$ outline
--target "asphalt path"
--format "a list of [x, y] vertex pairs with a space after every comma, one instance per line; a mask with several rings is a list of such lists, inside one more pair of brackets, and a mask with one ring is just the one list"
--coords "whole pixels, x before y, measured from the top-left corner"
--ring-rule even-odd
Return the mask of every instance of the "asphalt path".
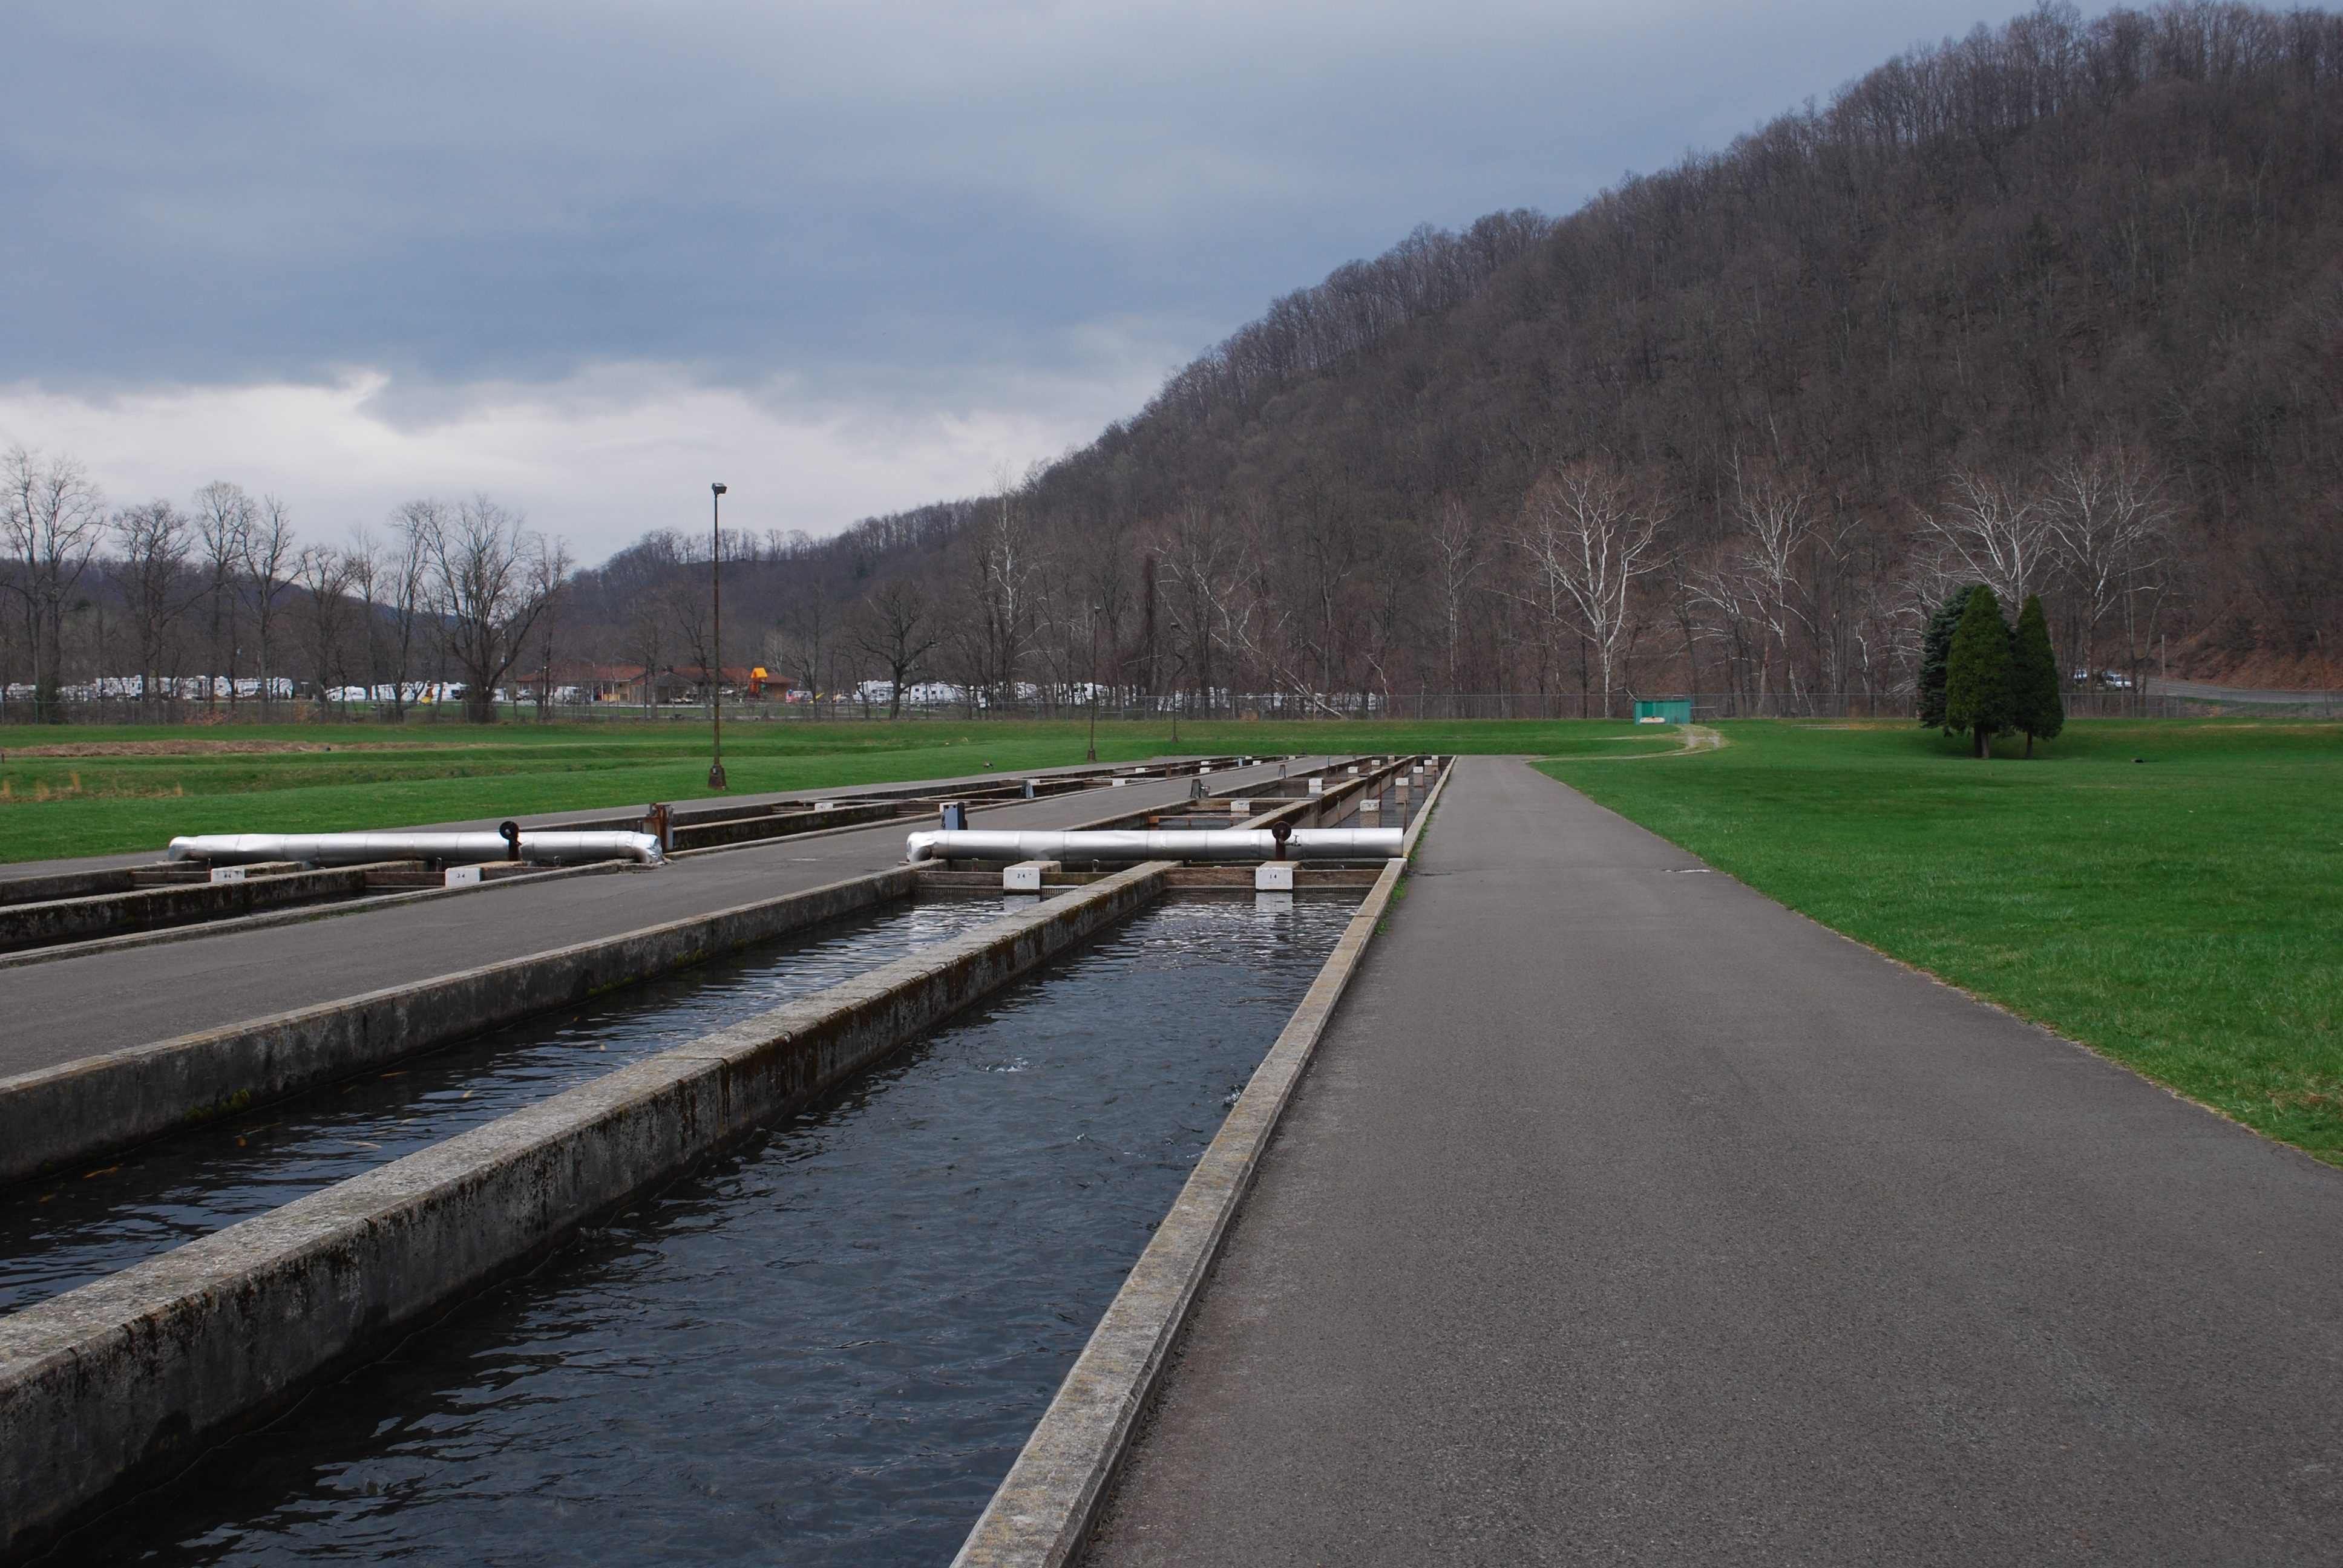
[[2343, 1173], [2238, 1128], [2082, 1050], [1822, 930], [1513, 760], [1461, 759], [1409, 883], [1287, 1114], [1092, 1545], [1091, 1564], [1523, 1563], [2334, 1563], [2343, 1552]]
[[[900, 865], [906, 834], [933, 821], [905, 820], [683, 858], [659, 868], [484, 887], [476, 893], [349, 912], [299, 923], [212, 934], [167, 944], [88, 954], [0, 971], [0, 1077], [567, 946], [769, 898]], [[1094, 790], [983, 809], [981, 822], [1006, 829], [1061, 828], [1186, 799], [1192, 780], [1182, 778]], [[1276, 764], [1213, 773], [1208, 788], [1273, 780]]]

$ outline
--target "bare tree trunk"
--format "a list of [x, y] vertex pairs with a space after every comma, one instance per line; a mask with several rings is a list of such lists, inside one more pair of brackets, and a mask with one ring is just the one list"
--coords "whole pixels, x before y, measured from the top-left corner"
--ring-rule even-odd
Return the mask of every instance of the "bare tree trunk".
[[239, 486], [217, 480], [196, 492], [196, 527], [205, 559], [209, 627], [209, 675], [206, 697], [207, 707], [216, 709], [224, 681], [231, 714], [236, 706], [236, 675], [239, 631], [238, 575], [246, 552], [246, 538], [254, 523], [255, 508], [250, 498]]
[[441, 632], [441, 646], [464, 678], [466, 719], [474, 724], [496, 721], [495, 689], [519, 658], [530, 630], [547, 612], [568, 572], [567, 548], [525, 528], [522, 518], [480, 495], [458, 507], [430, 538], [430, 608]]
[[172, 623], [186, 606], [180, 584], [187, 554], [187, 520], [166, 501], [158, 500], [118, 513], [112, 523], [123, 551], [116, 570], [116, 587], [131, 614], [138, 652], [139, 692], [143, 717], [151, 723], [158, 717], [155, 700], [162, 676], [166, 639]]
[[63, 723], [63, 621], [66, 597], [88, 566], [103, 530], [103, 499], [76, 460], [64, 455], [45, 461], [21, 446], [0, 458], [0, 478], [7, 491], [0, 514], [0, 532], [15, 564], [11, 581], [22, 598], [33, 669], [35, 721]]
[[289, 585], [294, 543], [288, 510], [277, 497], [265, 495], [244, 538], [243, 560], [253, 585], [260, 708], [264, 722], [270, 717], [275, 668], [272, 656], [280, 596]]

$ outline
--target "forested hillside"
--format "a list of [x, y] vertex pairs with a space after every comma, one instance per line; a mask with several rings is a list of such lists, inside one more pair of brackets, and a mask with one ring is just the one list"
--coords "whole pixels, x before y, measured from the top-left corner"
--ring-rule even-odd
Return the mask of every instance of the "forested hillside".
[[1350, 712], [1368, 698], [1531, 693], [1613, 707], [1630, 694], [1719, 693], [1742, 712], [1909, 702], [1924, 623], [1954, 587], [1984, 580], [2010, 612], [2040, 595], [2066, 670], [2105, 690], [2159, 672], [2277, 686], [2343, 687], [2343, 21], [2327, 14], [2188, 3], [2086, 19], [2063, 5], [1900, 58], [1716, 153], [1623, 184], [1566, 217], [1494, 214], [1458, 234], [1426, 229], [1289, 297], [1172, 377], [1141, 412], [999, 492], [859, 523], [834, 538], [728, 538], [722, 658], [709, 647], [707, 540], [662, 532], [564, 582], [562, 553], [488, 502], [401, 507], [379, 544], [295, 549], [277, 502], [212, 485], [189, 517], [163, 502], [104, 518], [76, 465], [11, 455], [4, 578], [22, 610], [0, 642], [0, 683], [142, 677], [296, 672], [319, 688], [565, 667], [766, 665], [825, 692], [896, 676], [1048, 701], [1095, 678], [1131, 698]]
[[1622, 185], [1564, 220], [1498, 214], [1457, 235], [1426, 230], [1287, 299], [1172, 378], [1144, 411], [1003, 495], [781, 555], [762, 605], [800, 665], [866, 670], [887, 622], [916, 599], [930, 675], [979, 685], [1081, 678], [1098, 620], [1101, 678], [1135, 688], [1335, 693], [1603, 690], [1701, 689], [1754, 694], [1909, 689], [1921, 621], [1953, 582], [1981, 578], [2012, 608], [2040, 592], [2071, 665], [2334, 684], [2343, 546], [2343, 25], [2328, 15], [2187, 4], [2086, 21], [2064, 5], [1888, 62], [1820, 106], [1784, 116], [1724, 151]]

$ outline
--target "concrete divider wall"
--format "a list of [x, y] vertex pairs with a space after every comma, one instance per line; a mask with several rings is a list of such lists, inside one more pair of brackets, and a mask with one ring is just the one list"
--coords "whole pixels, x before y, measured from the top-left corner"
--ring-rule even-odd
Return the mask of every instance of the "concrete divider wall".
[[409, 1325], [541, 1254], [585, 1221], [666, 1180], [903, 1044], [928, 1027], [1159, 896], [1166, 867], [1151, 862], [656, 1057], [0, 1322], [0, 1557], [28, 1555], [105, 1499], [177, 1469], [220, 1435], [280, 1407], [315, 1380], [367, 1355]]
[[0, 877], [0, 908], [11, 905], [129, 891], [138, 886], [135, 872], [127, 867], [90, 871], [73, 871], [23, 878]]
[[673, 849], [685, 850], [753, 843], [779, 838], [792, 837], [810, 829], [883, 822], [920, 809], [917, 806], [892, 801], [844, 805], [827, 810], [769, 811], [759, 815], [731, 817], [706, 822], [678, 820], [673, 830]]
[[[572, 1003], [588, 995], [672, 971], [911, 891], [918, 873], [908, 867], [412, 985], [382, 990], [0, 1079], [0, 1183], [25, 1179], [324, 1081]], [[383, 904], [477, 894], [430, 890], [388, 895]], [[1129, 810], [1073, 826], [1089, 829], [1122, 825], [1135, 816]], [[598, 873], [598, 867], [534, 872], [531, 879]], [[806, 836], [857, 830], [851, 824], [824, 825]], [[258, 923], [303, 916], [260, 914], [247, 918]], [[120, 942], [167, 940], [168, 932], [153, 938], [116, 938]]]
[[0, 1079], [0, 1181], [18, 1180], [406, 1055], [418, 1052], [911, 893], [918, 873], [906, 867], [489, 966]]
[[1279, 1121], [1400, 884], [1406, 862], [1394, 858], [1383, 869], [1302, 1002], [1251, 1080], [1121, 1288], [1006, 1476], [954, 1559], [953, 1568], [1063, 1568], [1078, 1560], [1094, 1521]]
[[267, 876], [221, 883], [206, 882], [98, 893], [0, 906], [0, 949], [90, 938], [157, 924], [241, 914], [300, 901], [363, 892], [367, 872], [358, 867]]
[[[1340, 779], [1319, 796], [1306, 795], [1276, 803], [1272, 809], [1248, 819], [1242, 825], [1250, 828], [1265, 828], [1282, 819], [1295, 827], [1333, 825], [1347, 814], [1345, 808], [1371, 788], [1396, 775], [1416, 754], [1404, 754], [1391, 762], [1354, 777], [1334, 775], [1333, 769], [1347, 764], [1331, 759], [1326, 768], [1328, 777]], [[1306, 774], [1301, 779], [1282, 782], [1306, 784]]]
[[1453, 758], [1431, 758], [1435, 779], [1417, 810], [1403, 841], [1402, 859], [1412, 859], [1419, 841], [1432, 817], [1440, 795], [1453, 771]]

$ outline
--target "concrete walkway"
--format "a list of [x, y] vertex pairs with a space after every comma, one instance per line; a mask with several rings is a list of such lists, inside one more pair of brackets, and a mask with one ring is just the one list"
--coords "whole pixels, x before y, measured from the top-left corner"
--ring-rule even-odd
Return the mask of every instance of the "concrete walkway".
[[[465, 895], [337, 915], [301, 923], [206, 935], [172, 943], [69, 958], [0, 971], [0, 1078], [50, 1067], [106, 1050], [144, 1044], [749, 903], [900, 865], [906, 833], [934, 822], [930, 817], [681, 859], [656, 870], [616, 872], [483, 889]], [[980, 823], [1007, 829], [1054, 829], [1187, 799], [1192, 780], [1179, 779], [1046, 799], [984, 810]], [[1275, 779], [1274, 764], [1212, 775], [1222, 788]]]
[[1411, 882], [1288, 1116], [1090, 1553], [1091, 1563], [2332, 1563], [2343, 1558], [2343, 1176], [1795, 916], [1513, 760], [1461, 761]]

